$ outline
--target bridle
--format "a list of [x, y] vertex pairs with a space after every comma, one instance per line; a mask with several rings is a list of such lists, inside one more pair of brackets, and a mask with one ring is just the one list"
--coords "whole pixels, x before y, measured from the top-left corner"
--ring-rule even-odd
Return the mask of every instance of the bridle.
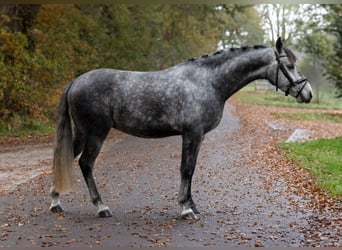
[[278, 90], [278, 84], [279, 70], [281, 71], [288, 80], [290, 83], [287, 88], [285, 92], [285, 96], [288, 96], [291, 88], [304, 82], [303, 86], [300, 89], [295, 97], [296, 98], [297, 98], [305, 87], [307, 83], [308, 83], [307, 78], [303, 77], [302, 78], [297, 80], [298, 81], [293, 81], [292, 77], [289, 74], [284, 65], [280, 60], [280, 58], [284, 57], [288, 57], [285, 55], [278, 55], [280, 54], [276, 51], [275, 50], [276, 59], [278, 63], [277, 69], [275, 87], [276, 85], [276, 90]]

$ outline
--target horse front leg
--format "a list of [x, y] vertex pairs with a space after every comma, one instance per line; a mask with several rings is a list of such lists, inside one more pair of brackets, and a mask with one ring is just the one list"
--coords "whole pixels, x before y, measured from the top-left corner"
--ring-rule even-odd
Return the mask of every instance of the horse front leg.
[[183, 219], [199, 219], [199, 213], [194, 202], [192, 198], [191, 189], [192, 177], [196, 166], [197, 158], [201, 143], [204, 137], [203, 135], [196, 135], [190, 134], [192, 135], [183, 135], [182, 154], [181, 166], [180, 170], [181, 176], [181, 181], [180, 188], [178, 196], [178, 201], [182, 209], [181, 215]]

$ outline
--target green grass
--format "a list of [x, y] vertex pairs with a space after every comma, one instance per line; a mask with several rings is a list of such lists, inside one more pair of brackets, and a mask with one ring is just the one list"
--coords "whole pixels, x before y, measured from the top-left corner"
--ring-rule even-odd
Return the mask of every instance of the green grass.
[[51, 122], [47, 122], [45, 123], [33, 120], [23, 120], [18, 118], [16, 119], [11, 121], [6, 123], [7, 122], [0, 121], [0, 136], [14, 136], [25, 137], [31, 135], [48, 135], [54, 133], [55, 129], [55, 124]]
[[283, 118], [293, 120], [319, 120], [333, 122], [338, 123], [342, 123], [342, 115], [340, 114], [325, 113], [311, 112], [290, 113], [285, 113], [275, 112], [270, 113], [277, 118]]
[[[334, 139], [320, 139], [312, 141], [300, 142], [282, 143], [281, 146], [286, 152], [287, 157], [294, 160], [297, 164], [309, 170], [317, 184], [321, 188], [328, 191], [332, 195], [342, 195], [342, 136]], [[254, 85], [249, 85], [234, 95], [239, 102], [256, 105], [301, 108], [335, 110], [342, 109], [342, 99], [335, 98], [332, 91], [328, 91], [321, 93], [320, 99], [320, 103], [315, 103], [316, 98], [312, 103], [306, 104], [298, 104], [294, 97], [286, 97], [282, 92], [262, 91], [255, 91]], [[338, 114], [309, 111], [308, 112], [286, 113], [275, 112], [271, 114], [280, 118], [299, 120], [321, 120], [333, 122], [342, 123], [342, 115]]]
[[301, 142], [282, 143], [281, 147], [286, 150], [288, 157], [296, 162], [301, 166], [309, 170], [317, 183], [322, 189], [326, 190], [333, 195], [342, 195], [342, 136], [334, 139], [321, 139], [305, 142]]

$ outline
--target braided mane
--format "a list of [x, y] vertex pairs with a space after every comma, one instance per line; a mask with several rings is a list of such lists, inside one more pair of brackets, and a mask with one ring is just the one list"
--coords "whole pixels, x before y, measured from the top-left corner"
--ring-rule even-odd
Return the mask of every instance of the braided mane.
[[220, 64], [224, 61], [226, 61], [238, 56], [243, 53], [253, 50], [255, 50], [267, 48], [267, 46], [261, 45], [255, 45], [253, 46], [245, 46], [238, 48], [233, 47], [225, 50], [219, 50], [214, 52], [210, 54], [205, 54], [198, 58], [192, 58], [187, 61], [190, 62], [194, 62], [201, 63], [204, 65], [211, 65], [216, 66], [214, 65]]

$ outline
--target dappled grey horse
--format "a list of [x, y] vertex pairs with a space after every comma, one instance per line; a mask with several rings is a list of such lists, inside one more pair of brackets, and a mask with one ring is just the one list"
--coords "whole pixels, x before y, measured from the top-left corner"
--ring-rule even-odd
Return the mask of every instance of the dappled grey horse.
[[176, 135], [182, 135], [182, 152], [180, 172], [181, 180], [178, 196], [178, 202], [182, 209], [181, 217], [197, 219], [199, 214], [191, 194], [191, 187], [192, 179], [200, 146], [205, 134], [216, 127], [220, 122], [226, 100], [236, 92], [249, 83], [258, 79], [266, 79], [286, 94], [295, 97], [298, 103], [309, 103], [312, 97], [312, 89], [306, 78], [299, 71], [296, 66], [296, 58], [292, 52], [284, 46], [282, 40], [278, 38], [275, 49], [264, 46], [249, 46], [218, 51], [212, 54], [193, 59], [163, 70], [154, 72], [137, 72], [108, 69], [97, 69], [80, 75], [67, 86], [61, 98], [59, 110], [59, 117], [56, 134], [56, 145], [54, 151], [53, 171], [54, 177], [50, 193], [52, 200], [50, 208], [51, 212], [59, 212], [63, 211], [59, 198], [60, 193], [68, 192], [73, 184], [72, 177], [73, 159], [80, 154], [79, 164], [89, 190], [92, 202], [98, 208], [97, 212], [100, 217], [109, 217], [113, 215], [108, 207], [104, 204], [98, 191], [93, 176], [93, 167], [102, 145], [111, 128], [115, 128], [132, 135], [149, 138], [157, 138]]

